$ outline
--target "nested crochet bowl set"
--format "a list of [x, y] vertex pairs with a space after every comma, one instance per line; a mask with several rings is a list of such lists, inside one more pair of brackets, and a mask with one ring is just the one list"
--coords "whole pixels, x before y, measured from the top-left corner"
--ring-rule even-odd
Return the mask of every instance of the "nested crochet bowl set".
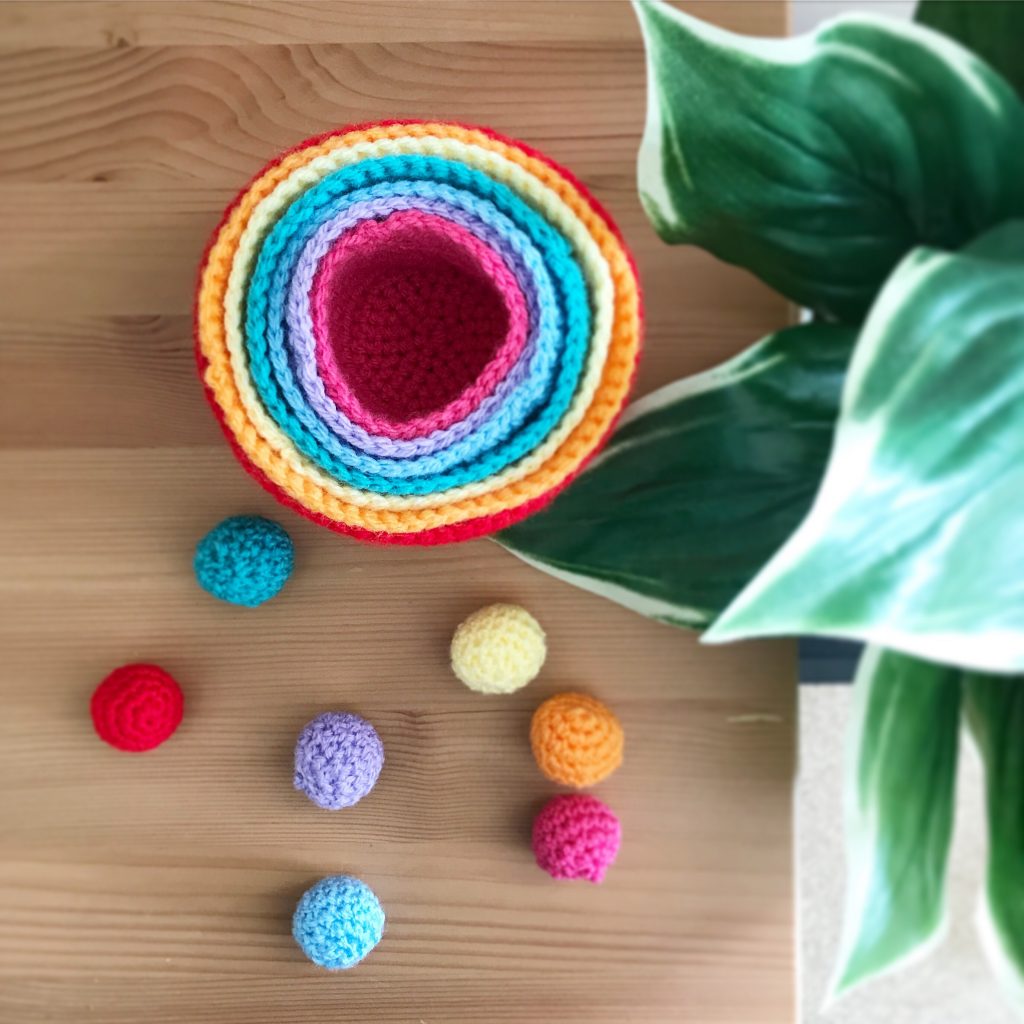
[[492, 533], [539, 509], [571, 481], [606, 439], [628, 395], [641, 342], [641, 305], [635, 267], [610, 217], [573, 176], [527, 146], [485, 129], [435, 122], [384, 122], [340, 130], [305, 142], [268, 165], [232, 203], [211, 240], [201, 271], [196, 303], [197, 356], [208, 396], [238, 457], [250, 473], [279, 500], [333, 530], [374, 542], [436, 545]]
[[[576, 476], [609, 436], [632, 384], [641, 341], [641, 303], [635, 267], [613, 222], [579, 182], [540, 153], [488, 130], [441, 122], [395, 121], [350, 127], [309, 140], [267, 165], [233, 201], [211, 239], [202, 262], [195, 306], [196, 355], [207, 396], [239, 461], [275, 498], [323, 526], [369, 542], [430, 545], [464, 540], [494, 532], [541, 508]], [[193, 567], [201, 587], [220, 600], [252, 608], [277, 595], [294, 567], [291, 537], [279, 525], [255, 517], [233, 517], [212, 530], [198, 546]], [[530, 740], [539, 767], [551, 781], [579, 789], [603, 780], [622, 760], [622, 730], [611, 710], [583, 694], [565, 693], [544, 701], [533, 717]], [[296, 745], [294, 786], [329, 811], [349, 807], [372, 790], [383, 765], [383, 746], [373, 726], [356, 715], [330, 712], [309, 722]], [[537, 676], [545, 655], [544, 632], [524, 609], [496, 604], [465, 620], [452, 641], [452, 668], [465, 685], [487, 694], [511, 693]], [[385, 914], [370, 887], [348, 875], [325, 878], [304, 893], [293, 918], [293, 935], [311, 961], [334, 970], [354, 966], [381, 940]], [[171, 736], [182, 719], [184, 697], [176, 681], [156, 665], [131, 664], [112, 672], [93, 694], [91, 712], [97, 734], [115, 748], [136, 752], [153, 749]], [[619, 820], [598, 798], [579, 793], [556, 796], [537, 815], [532, 836], [537, 863], [555, 878], [600, 881], [620, 846]]]

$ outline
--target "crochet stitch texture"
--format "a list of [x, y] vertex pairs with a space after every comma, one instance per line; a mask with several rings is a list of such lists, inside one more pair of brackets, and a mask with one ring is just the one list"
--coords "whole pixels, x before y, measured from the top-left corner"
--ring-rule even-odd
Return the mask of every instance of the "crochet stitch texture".
[[[497, 253], [466, 229], [440, 216], [415, 209], [387, 213], [382, 220], [367, 220], [338, 237], [319, 265], [310, 298], [316, 339], [317, 370], [339, 411], [364, 427], [390, 439], [432, 434], [466, 418], [511, 370], [525, 346], [528, 325], [526, 301], [511, 269]], [[382, 340], [395, 340], [400, 344], [381, 344]]]
[[545, 633], [537, 621], [525, 608], [511, 604], [499, 603], [478, 610], [462, 622], [456, 630], [451, 643], [451, 663], [454, 673], [467, 687], [480, 693], [503, 694], [514, 692], [531, 682], [541, 670], [546, 657]]
[[130, 752], [143, 752], [159, 746], [175, 732], [183, 717], [184, 699], [179, 685], [169, 674], [156, 665], [141, 663], [121, 666], [109, 674], [94, 691], [89, 706], [95, 729], [100, 738], [117, 749]]
[[640, 346], [641, 310], [635, 268], [610, 218], [571, 175], [528, 147], [483, 129], [442, 122], [388, 122], [352, 127], [307, 141], [268, 165], [233, 202], [211, 240], [201, 272], [196, 305], [197, 356], [212, 406], [243, 465], [276, 497], [319, 523], [368, 541], [426, 544], [466, 539], [497, 530], [543, 506], [581, 470], [607, 437], [626, 399]]
[[273, 521], [261, 517], [239, 516], [225, 519], [210, 531], [198, 544], [193, 561], [193, 567], [198, 583], [210, 594], [225, 602], [248, 607], [258, 606], [277, 594], [291, 575], [294, 562], [293, 542], [287, 532]]
[[372, 790], [382, 769], [384, 758], [383, 745], [377, 732], [369, 722], [354, 713], [321, 713], [303, 728], [296, 745], [294, 759], [294, 786], [322, 808], [336, 810], [354, 805]]
[[[322, 225], [303, 250], [289, 289], [289, 307], [295, 323], [295, 332], [285, 340], [296, 360], [298, 384], [313, 408], [334, 431], [367, 453], [400, 457], [432, 453], [473, 435], [501, 409], [505, 423], [514, 421], [514, 410], [505, 406], [511, 402], [524, 403], [523, 412], [529, 412], [542, 398], [553, 368], [553, 357], [560, 349], [558, 312], [553, 283], [536, 247], [508, 218], [488, 209], [470, 193], [452, 193], [466, 208], [445, 201], [437, 188], [420, 183], [416, 195], [374, 199], [346, 205], [344, 211]], [[339, 414], [348, 399], [345, 395], [326, 396], [328, 386], [341, 387], [331, 377], [331, 359], [320, 342], [323, 332], [320, 326], [327, 316], [321, 284], [340, 246], [333, 244], [342, 232], [357, 225], [345, 238], [346, 242], [362, 229], [366, 217], [386, 218], [389, 225], [397, 214], [422, 212], [437, 214], [436, 220], [469, 228], [512, 268], [519, 295], [526, 303], [528, 343], [493, 390], [473, 408], [473, 399], [480, 389], [476, 384], [450, 408], [458, 415], [463, 402], [470, 412], [450, 425], [424, 433], [428, 426], [444, 421], [433, 417], [377, 426], [391, 436], [368, 434], [363, 427]], [[519, 329], [516, 293], [504, 293], [509, 306], [510, 336]], [[478, 383], [487, 385], [493, 360]], [[497, 278], [502, 276], [494, 260], [489, 261]], [[508, 237], [490, 227], [496, 220]]]
[[622, 728], [616, 716], [605, 704], [585, 694], [570, 692], [556, 695], [543, 702], [535, 711], [531, 723], [530, 740], [535, 759], [543, 774], [553, 781], [578, 788], [584, 788], [607, 778], [622, 762], [624, 740]]
[[583, 879], [599, 884], [616, 858], [621, 840], [621, 825], [616, 815], [601, 801], [587, 794], [562, 794], [551, 799], [536, 816], [532, 832], [532, 846], [538, 865], [556, 879]]
[[359, 963], [381, 940], [385, 923], [385, 914], [377, 897], [369, 886], [353, 876], [339, 875], [322, 879], [305, 892], [300, 899], [293, 916], [293, 936], [307, 958], [319, 966], [332, 970], [348, 969]]

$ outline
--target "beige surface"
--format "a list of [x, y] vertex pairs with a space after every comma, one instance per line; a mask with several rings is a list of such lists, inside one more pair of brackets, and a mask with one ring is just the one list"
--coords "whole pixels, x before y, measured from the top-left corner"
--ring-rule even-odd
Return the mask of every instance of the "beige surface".
[[[625, 3], [507, 4], [11, 4], [0, 9], [0, 184], [0, 332], [0, 1019], [7, 1024], [47, 1021], [158, 1022], [717, 1022], [785, 1024], [793, 1019], [790, 841], [794, 668], [787, 645], [701, 649], [690, 635], [655, 625], [530, 570], [489, 542], [433, 551], [365, 549], [279, 510], [232, 462], [193, 377], [189, 336], [190, 291], [202, 244], [232, 192], [272, 153], [341, 122], [393, 115], [435, 115], [484, 122], [533, 142], [573, 168], [613, 211], [636, 250], [647, 291], [650, 331], [641, 389], [711, 365], [784, 319], [782, 303], [748, 278], [695, 252], [661, 247], [643, 220], [633, 190], [633, 163], [643, 110], [643, 60], [637, 29]], [[621, 814], [627, 839], [604, 887], [553, 884], [533, 866], [527, 840], [532, 813], [553, 790], [533, 767], [525, 736], [530, 713], [539, 699], [566, 686], [587, 688], [619, 710], [628, 738], [625, 767], [598, 790]], [[298, 569], [282, 598], [255, 612], [222, 606], [200, 592], [189, 575], [192, 545], [219, 517], [246, 511], [279, 516], [297, 540]], [[525, 602], [547, 626], [552, 653], [542, 679], [518, 696], [488, 700], [466, 692], [446, 670], [446, 639], [463, 614], [494, 598]], [[290, 789], [290, 749], [298, 729], [317, 710], [352, 707], [378, 724], [389, 758], [373, 797], [336, 816], [318, 810]], [[357, 872], [377, 890], [390, 916], [384, 943], [359, 970], [332, 976], [306, 965], [288, 934], [297, 895], [323, 873]], [[90, 732], [87, 697], [108, 668], [135, 658], [159, 661], [184, 683], [189, 708], [181, 731], [160, 751], [134, 758], [105, 748]], [[730, 25], [780, 32], [781, 3], [692, 5]]]
[[801, 973], [802, 1024], [1013, 1024], [1022, 1018], [1011, 1010], [985, 960], [974, 921], [984, 877], [986, 849], [983, 776], [977, 751], [966, 730], [961, 738], [954, 841], [947, 880], [947, 930], [940, 944], [923, 959], [863, 986], [832, 1005], [826, 1005], [841, 934], [844, 893], [842, 810], [845, 753], [852, 689], [848, 685], [801, 686], [799, 724], [801, 769], [797, 791]]

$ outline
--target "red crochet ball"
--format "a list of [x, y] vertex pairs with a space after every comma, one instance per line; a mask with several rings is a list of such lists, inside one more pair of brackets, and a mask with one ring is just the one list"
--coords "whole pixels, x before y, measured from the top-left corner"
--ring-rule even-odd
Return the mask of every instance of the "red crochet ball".
[[182, 719], [184, 702], [182, 691], [176, 681], [162, 669], [153, 664], [131, 664], [120, 667], [108, 675], [93, 693], [90, 709], [96, 732], [107, 743], [120, 750], [134, 752], [146, 751], [157, 747], [172, 735]]

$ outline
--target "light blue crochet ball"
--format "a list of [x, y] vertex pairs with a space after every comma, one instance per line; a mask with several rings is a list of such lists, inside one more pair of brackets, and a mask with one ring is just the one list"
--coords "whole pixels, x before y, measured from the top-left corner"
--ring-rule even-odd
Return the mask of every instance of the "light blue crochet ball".
[[252, 607], [262, 604], [277, 594], [291, 575], [294, 561], [293, 543], [287, 532], [275, 522], [261, 517], [238, 516], [225, 519], [210, 531], [198, 544], [193, 563], [194, 571], [200, 586], [215, 597], [233, 604]]
[[299, 901], [293, 919], [293, 936], [307, 957], [316, 965], [332, 970], [347, 969], [356, 966], [379, 942], [384, 931], [385, 915], [378, 898], [365, 883], [352, 876], [340, 875], [324, 878], [306, 891]]

